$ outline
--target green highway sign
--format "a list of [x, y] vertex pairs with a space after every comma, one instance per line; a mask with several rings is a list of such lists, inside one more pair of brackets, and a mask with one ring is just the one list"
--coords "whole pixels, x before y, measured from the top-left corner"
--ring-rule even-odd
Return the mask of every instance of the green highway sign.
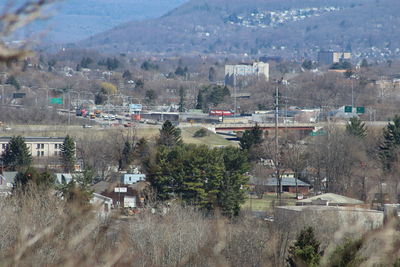
[[316, 132], [312, 132], [311, 131], [310, 136], [322, 136], [327, 134], [327, 132], [323, 130], [321, 130]]
[[352, 113], [352, 106], [345, 106], [344, 108], [344, 112], [347, 113]]
[[356, 113], [360, 114], [364, 114], [365, 112], [365, 107], [357, 107], [356, 109]]
[[51, 98], [50, 100], [50, 104], [63, 104], [63, 99], [61, 98]]

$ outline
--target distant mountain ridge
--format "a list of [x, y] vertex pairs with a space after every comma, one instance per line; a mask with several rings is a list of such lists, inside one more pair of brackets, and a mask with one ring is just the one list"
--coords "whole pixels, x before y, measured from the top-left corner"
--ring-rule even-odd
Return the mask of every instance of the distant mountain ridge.
[[29, 28], [35, 31], [41, 30], [45, 30], [46, 34], [45, 38], [47, 42], [53, 42], [57, 43], [74, 42], [85, 39], [93, 35], [110, 29], [122, 23], [130, 21], [138, 21], [146, 19], [158, 17], [188, 0], [66, 0], [55, 5], [53, 14], [49, 19], [36, 24]]
[[159, 18], [122, 24], [110, 30], [92, 37], [78, 44], [88, 47], [109, 51], [140, 53], [144, 52], [164, 54], [184, 53], [197, 53], [236, 54], [241, 53], [278, 55], [299, 58], [314, 55], [317, 51], [330, 49], [352, 51], [357, 57], [382, 58], [389, 58], [400, 55], [400, 20], [400, 1], [396, 0], [249, 0], [192, 0], [172, 10]]

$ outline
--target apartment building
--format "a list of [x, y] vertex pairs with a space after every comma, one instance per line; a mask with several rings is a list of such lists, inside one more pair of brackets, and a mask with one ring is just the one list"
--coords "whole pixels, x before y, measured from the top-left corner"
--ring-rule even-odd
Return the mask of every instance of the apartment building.
[[[61, 155], [61, 151], [64, 140], [64, 137], [25, 137], [25, 142], [30, 152], [33, 157], [57, 157]], [[0, 137], [0, 152], [2, 155], [7, 147], [11, 137]]]
[[326, 51], [322, 51], [318, 53], [318, 62], [323, 65], [332, 65], [332, 64], [341, 62], [346, 61], [350, 61], [351, 57], [351, 53], [349, 52], [340, 52]]
[[236, 86], [236, 80], [237, 76], [259, 76], [264, 75], [264, 76], [267, 82], [269, 79], [269, 65], [268, 63], [260, 62], [254, 62], [252, 63], [242, 63], [235, 65], [225, 65], [225, 85]]

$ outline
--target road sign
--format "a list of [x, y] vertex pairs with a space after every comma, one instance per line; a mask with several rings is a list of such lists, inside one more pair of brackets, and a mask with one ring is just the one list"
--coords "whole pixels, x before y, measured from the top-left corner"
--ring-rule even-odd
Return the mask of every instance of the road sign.
[[365, 112], [365, 107], [357, 107], [356, 109], [356, 113], [360, 114], [364, 114]]
[[127, 188], [125, 187], [115, 187], [114, 190], [114, 192], [121, 193], [126, 193], [127, 192]]
[[347, 113], [352, 113], [352, 106], [345, 106], [344, 108], [344, 112]]
[[130, 104], [129, 107], [130, 113], [141, 111], [142, 111], [142, 105], [140, 104]]
[[327, 134], [327, 132], [323, 130], [321, 130], [316, 132], [312, 132], [311, 131], [310, 136], [322, 136]]
[[63, 99], [61, 98], [51, 98], [50, 100], [50, 104], [63, 104]]
[[13, 93], [13, 97], [14, 99], [19, 98], [24, 98], [26, 95], [26, 93]]

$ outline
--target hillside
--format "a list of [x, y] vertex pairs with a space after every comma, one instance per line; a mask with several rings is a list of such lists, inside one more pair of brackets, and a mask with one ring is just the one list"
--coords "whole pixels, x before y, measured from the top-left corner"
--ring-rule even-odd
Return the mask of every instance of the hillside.
[[187, 1], [185, 0], [117, 0], [113, 1], [109, 0], [67, 0], [61, 2], [53, 8], [49, 19], [32, 26], [31, 29], [35, 31], [41, 30], [46, 32], [46, 41], [51, 42], [73, 42], [85, 39], [92, 35], [108, 30], [122, 23], [130, 21], [138, 21], [151, 18], [156, 18]]
[[173, 54], [178, 52], [193, 53], [211, 53], [220, 54], [239, 53], [276, 55], [299, 58], [315, 55], [316, 51], [330, 49], [351, 50], [360, 57], [379, 58], [389, 58], [400, 53], [399, 22], [400, 2], [396, 0], [306, 0], [302, 1], [292, 0], [250, 0], [246, 1], [234, 0], [191, 0], [161, 17], [140, 22], [131, 22], [120, 25], [113, 29], [94, 36], [79, 44], [88, 47], [97, 48], [105, 51], [167, 53]]

